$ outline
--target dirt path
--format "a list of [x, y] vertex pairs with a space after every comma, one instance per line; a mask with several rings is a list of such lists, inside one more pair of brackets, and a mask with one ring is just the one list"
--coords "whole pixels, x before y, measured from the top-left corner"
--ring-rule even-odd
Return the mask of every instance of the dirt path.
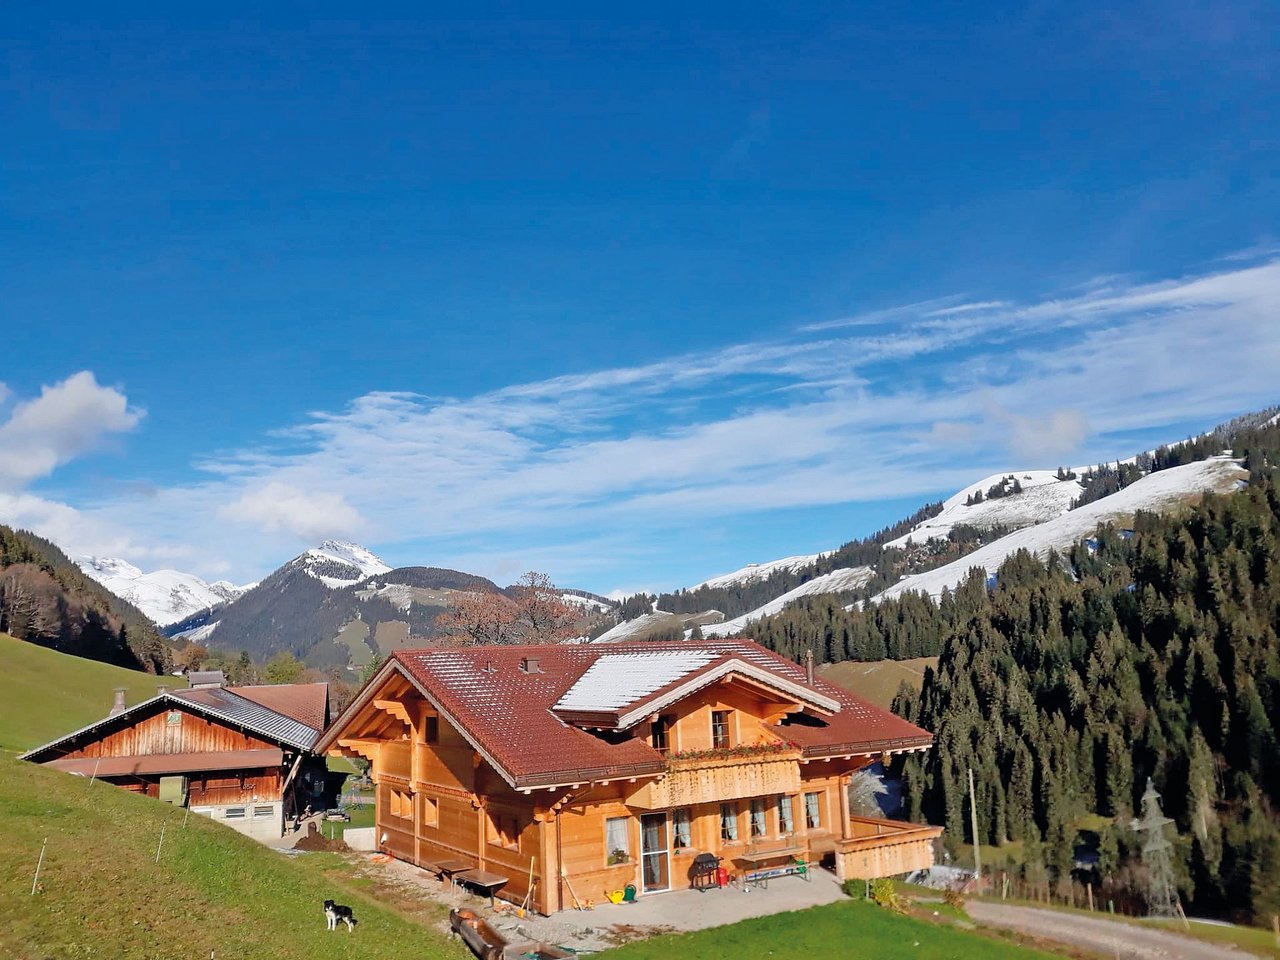
[[1029, 935], [1094, 951], [1104, 957], [1120, 960], [1245, 960], [1256, 956], [1228, 945], [1207, 943], [1164, 930], [1143, 927], [1126, 923], [1036, 908], [971, 900], [966, 903], [965, 909], [974, 920], [986, 925], [1007, 928]]

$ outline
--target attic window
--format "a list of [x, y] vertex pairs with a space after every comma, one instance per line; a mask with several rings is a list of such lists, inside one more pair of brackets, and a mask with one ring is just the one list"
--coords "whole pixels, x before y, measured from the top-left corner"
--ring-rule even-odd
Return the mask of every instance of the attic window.
[[526, 674], [537, 674], [542, 672], [540, 668], [540, 662], [538, 658], [530, 657], [523, 657], [520, 662], [520, 671]]
[[181, 725], [181, 712], [176, 710], [167, 712], [166, 721], [167, 725]]

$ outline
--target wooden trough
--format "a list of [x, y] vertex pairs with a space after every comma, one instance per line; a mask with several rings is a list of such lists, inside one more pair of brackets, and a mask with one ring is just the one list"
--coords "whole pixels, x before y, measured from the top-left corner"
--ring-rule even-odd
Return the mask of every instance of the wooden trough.
[[464, 909], [450, 910], [449, 921], [451, 934], [459, 936], [479, 960], [521, 960], [528, 957], [537, 960], [565, 960], [572, 957], [572, 953], [554, 945], [533, 941], [512, 943], [491, 925], [472, 911]]

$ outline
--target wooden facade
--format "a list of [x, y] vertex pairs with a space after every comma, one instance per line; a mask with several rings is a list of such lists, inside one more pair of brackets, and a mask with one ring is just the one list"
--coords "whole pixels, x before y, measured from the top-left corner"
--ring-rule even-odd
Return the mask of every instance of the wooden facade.
[[[117, 713], [25, 755], [27, 759], [67, 772], [104, 781], [126, 790], [181, 805], [259, 839], [279, 838], [286, 817], [294, 812], [294, 793], [301, 780], [298, 775], [309, 765], [323, 770], [323, 761], [308, 750], [320, 731], [222, 688], [169, 692]], [[272, 695], [290, 694], [286, 686], [271, 689]], [[321, 691], [303, 691], [303, 698], [315, 699]]]
[[[513, 787], [478, 746], [475, 732], [459, 729], [409, 673], [389, 662], [319, 744], [332, 753], [370, 760], [376, 788], [376, 835], [383, 851], [429, 870], [443, 861], [461, 861], [508, 879], [497, 895], [547, 914], [573, 906], [576, 899], [598, 901], [632, 883], [642, 895], [691, 885], [693, 858], [706, 852], [721, 858], [729, 873], [744, 873], [770, 862], [827, 861], [843, 876], [885, 875], [932, 863], [932, 842], [941, 829], [904, 824], [868, 838], [866, 825], [849, 814], [848, 789], [853, 772], [879, 759], [880, 753], [811, 760], [787, 741], [785, 724], [801, 707], [756, 683], [730, 676], [667, 705], [628, 734], [655, 747], [660, 762], [652, 774], [631, 776], [583, 775], [581, 782], [534, 787]], [[894, 853], [871, 855], [892, 836]]]

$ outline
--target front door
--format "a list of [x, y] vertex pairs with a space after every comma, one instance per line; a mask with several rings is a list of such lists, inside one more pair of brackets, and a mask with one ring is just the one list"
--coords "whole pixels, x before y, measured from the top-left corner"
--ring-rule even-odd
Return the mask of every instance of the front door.
[[643, 892], [667, 891], [670, 887], [669, 866], [669, 847], [667, 817], [665, 813], [643, 815], [641, 819], [641, 859]]

